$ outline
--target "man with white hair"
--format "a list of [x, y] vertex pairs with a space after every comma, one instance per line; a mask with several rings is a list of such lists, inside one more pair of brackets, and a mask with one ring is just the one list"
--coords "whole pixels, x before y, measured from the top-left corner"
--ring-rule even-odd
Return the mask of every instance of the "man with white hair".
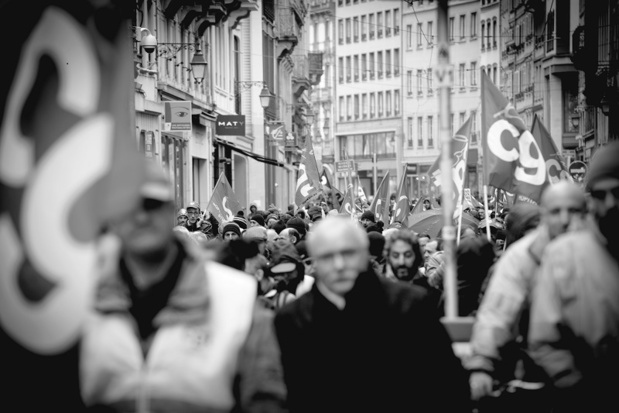
[[439, 320], [433, 303], [421, 287], [388, 281], [375, 274], [370, 265], [369, 242], [367, 234], [359, 223], [347, 217], [327, 217], [317, 223], [309, 233], [307, 241], [308, 251], [313, 260], [315, 282], [311, 290], [277, 311], [275, 318], [275, 326], [281, 350], [291, 412], [398, 411], [411, 410], [432, 411], [470, 412], [467, 377], [459, 359], [455, 356], [449, 335]]

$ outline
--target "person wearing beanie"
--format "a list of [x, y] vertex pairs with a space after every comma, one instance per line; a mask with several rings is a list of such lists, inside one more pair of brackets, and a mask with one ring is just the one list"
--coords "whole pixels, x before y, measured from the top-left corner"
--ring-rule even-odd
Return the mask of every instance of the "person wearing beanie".
[[270, 213], [269, 213], [265, 220], [266, 227], [268, 228], [272, 228], [272, 227], [276, 222], [280, 220], [279, 215], [280, 214]]
[[296, 229], [299, 233], [301, 237], [301, 240], [305, 238], [307, 231], [306, 223], [300, 217], [296, 216], [297, 217], [292, 218], [286, 223], [286, 227], [288, 228], [292, 228]]
[[323, 211], [321, 207], [316, 205], [314, 205], [309, 208], [307, 212], [311, 221], [314, 222], [322, 218]]
[[242, 233], [241, 229], [237, 223], [232, 221], [225, 223], [222, 230], [222, 236], [224, 240], [226, 240], [240, 238]]
[[250, 213], [249, 214], [250, 216], [255, 214], [256, 213], [258, 209], [256, 203], [251, 203], [249, 209]]
[[590, 162], [588, 173], [585, 177], [586, 189], [589, 193], [588, 206], [591, 226], [582, 231], [574, 231], [558, 237], [547, 246], [532, 298], [529, 335], [529, 343], [534, 361], [540, 365], [549, 376], [554, 389], [556, 411], [604, 411], [612, 403], [616, 403], [616, 390], [619, 386], [619, 377], [616, 372], [619, 349], [617, 338], [619, 329], [619, 313], [617, 305], [619, 288], [619, 141], [615, 141], [597, 149]]
[[264, 218], [260, 213], [255, 213], [249, 217], [249, 220], [250, 226], [260, 226], [265, 227], [265, 223]]
[[367, 228], [371, 225], [376, 224], [375, 214], [370, 210], [368, 209], [361, 214], [359, 221], [367, 231]]
[[242, 231], [246, 230], [249, 226], [249, 222], [242, 216], [237, 215], [237, 216], [234, 217], [233, 220], [240, 227]]

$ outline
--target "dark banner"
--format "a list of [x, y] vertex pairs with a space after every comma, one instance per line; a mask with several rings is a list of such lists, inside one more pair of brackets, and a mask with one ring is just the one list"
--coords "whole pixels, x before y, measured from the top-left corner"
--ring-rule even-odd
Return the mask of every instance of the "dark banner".
[[218, 115], [216, 122], [216, 134], [220, 136], [245, 136], [246, 130], [245, 115]]

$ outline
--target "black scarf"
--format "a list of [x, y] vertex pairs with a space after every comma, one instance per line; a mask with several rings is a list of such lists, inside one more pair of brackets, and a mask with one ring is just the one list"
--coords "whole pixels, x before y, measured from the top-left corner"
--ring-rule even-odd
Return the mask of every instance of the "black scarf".
[[183, 248], [178, 247], [178, 252], [169, 270], [163, 279], [143, 290], [138, 289], [135, 284], [124, 259], [122, 257], [119, 264], [121, 277], [128, 287], [131, 301], [129, 312], [133, 316], [137, 323], [139, 334], [142, 339], [146, 339], [154, 333], [156, 329], [153, 320], [162, 309], [166, 307], [171, 294], [178, 281], [182, 265], [186, 257], [186, 253]]

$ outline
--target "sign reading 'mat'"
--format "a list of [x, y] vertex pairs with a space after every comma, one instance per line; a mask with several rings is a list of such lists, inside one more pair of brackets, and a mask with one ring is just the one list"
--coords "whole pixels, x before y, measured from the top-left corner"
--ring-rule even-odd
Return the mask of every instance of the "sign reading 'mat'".
[[222, 136], [245, 136], [245, 126], [246, 124], [245, 119], [245, 115], [218, 115], [216, 122], [216, 134]]

